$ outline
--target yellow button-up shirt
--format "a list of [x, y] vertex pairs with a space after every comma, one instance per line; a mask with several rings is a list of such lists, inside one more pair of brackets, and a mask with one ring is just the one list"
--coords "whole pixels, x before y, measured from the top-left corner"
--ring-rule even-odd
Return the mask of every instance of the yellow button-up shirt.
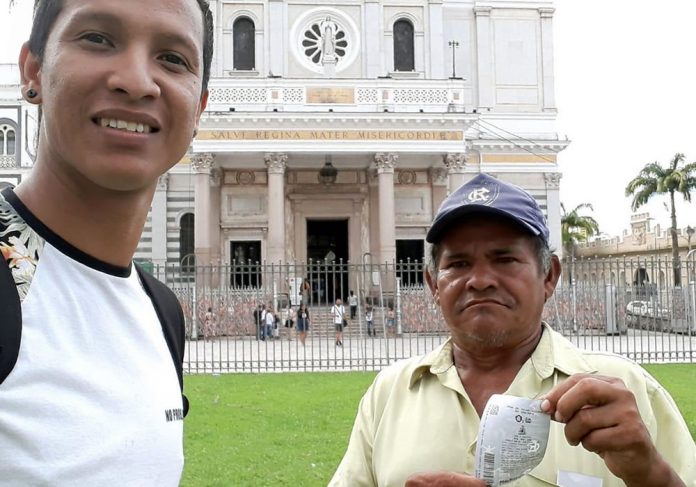
[[[333, 487], [384, 486], [403, 486], [407, 477], [413, 473], [435, 471], [452, 471], [473, 475], [477, 437], [480, 419], [461, 383], [453, 362], [452, 342], [449, 340], [431, 353], [397, 363], [380, 372], [361, 400], [347, 450], [329, 485]], [[628, 359], [605, 352], [581, 351], [547, 325], [543, 325], [544, 329], [538, 346], [519, 371], [506, 394], [530, 398], [538, 398], [574, 373], [594, 373], [621, 378], [634, 393], [640, 412], [658, 450], [689, 487], [696, 487], [696, 447], [688, 429], [674, 401], [662, 386], [641, 367]], [[552, 420], [548, 446], [542, 463], [522, 478], [507, 485], [519, 487], [557, 486], [558, 471], [571, 472], [602, 479], [602, 487], [623, 487], [624, 483], [609, 472], [601, 458], [580, 446], [572, 447], [565, 438], [562, 425]]]

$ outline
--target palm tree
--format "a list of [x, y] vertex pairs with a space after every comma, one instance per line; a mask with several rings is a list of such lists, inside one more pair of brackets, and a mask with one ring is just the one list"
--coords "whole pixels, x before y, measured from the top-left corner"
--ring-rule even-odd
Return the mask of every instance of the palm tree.
[[[564, 206], [561, 202], [561, 208], [562, 212], [561, 219], [562, 243], [564, 254], [570, 256], [572, 261], [575, 256], [575, 251], [578, 243], [587, 241], [588, 237], [599, 234], [599, 226], [597, 222], [593, 217], [580, 214], [581, 210], [586, 208], [593, 211], [592, 205], [588, 203], [583, 203], [578, 205], [568, 213]], [[569, 271], [569, 283], [572, 284], [572, 270]]]
[[656, 195], [669, 194], [671, 209], [671, 229], [673, 272], [675, 286], [681, 286], [680, 260], [678, 247], [677, 224], [675, 201], [675, 194], [680, 193], [686, 202], [691, 202], [691, 191], [696, 190], [696, 163], [682, 164], [685, 158], [684, 154], [677, 153], [666, 168], [656, 162], [650, 163], [643, 167], [638, 175], [629, 182], [625, 191], [625, 196], [633, 196], [631, 207], [634, 212]]

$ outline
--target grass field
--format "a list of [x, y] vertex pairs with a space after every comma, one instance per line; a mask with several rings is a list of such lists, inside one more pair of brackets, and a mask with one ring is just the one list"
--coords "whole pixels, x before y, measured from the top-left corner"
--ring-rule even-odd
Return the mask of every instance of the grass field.
[[[257, 487], [290, 486], [304, 487], [325, 486], [343, 455], [360, 397], [374, 378], [375, 373], [300, 373], [245, 375], [186, 376], [186, 389], [192, 408], [185, 421], [185, 446], [186, 464], [181, 486], [249, 486]], [[696, 438], [696, 396], [691, 392], [696, 381], [696, 365], [653, 365], [645, 367], [661, 381], [674, 397], [686, 419], [692, 434]]]

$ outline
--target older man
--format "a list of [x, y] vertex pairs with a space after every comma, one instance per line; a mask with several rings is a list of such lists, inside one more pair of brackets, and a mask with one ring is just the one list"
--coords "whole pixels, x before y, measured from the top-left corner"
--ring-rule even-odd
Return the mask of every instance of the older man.
[[472, 478], [481, 413], [493, 393], [545, 399], [541, 408], [552, 416], [548, 447], [542, 463], [511, 485], [520, 486], [696, 486], [696, 448], [684, 421], [669, 394], [637, 364], [609, 353], [580, 351], [540, 320], [544, 304], [552, 296], [561, 271], [559, 260], [548, 248], [549, 233], [542, 211], [528, 192], [482, 173], [448, 197], [440, 207], [426, 238], [432, 244], [430, 265], [425, 277], [452, 336], [447, 342], [429, 354], [403, 361], [381, 372], [362, 399], [346, 453], [331, 482], [331, 486], [484, 486], [484, 481]]

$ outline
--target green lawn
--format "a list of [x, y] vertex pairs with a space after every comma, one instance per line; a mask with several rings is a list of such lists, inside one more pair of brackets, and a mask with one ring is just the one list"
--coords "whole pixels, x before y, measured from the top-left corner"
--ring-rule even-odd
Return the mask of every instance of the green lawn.
[[[186, 389], [192, 408], [185, 422], [185, 446], [186, 464], [181, 486], [250, 486], [257, 487], [288, 486], [309, 487], [326, 485], [345, 449], [359, 399], [374, 377], [374, 373], [312, 373], [206, 375], [186, 377]], [[692, 434], [696, 438], [696, 396], [691, 392], [696, 381], [696, 365], [651, 365], [646, 367], [672, 394], [686, 419]]]

